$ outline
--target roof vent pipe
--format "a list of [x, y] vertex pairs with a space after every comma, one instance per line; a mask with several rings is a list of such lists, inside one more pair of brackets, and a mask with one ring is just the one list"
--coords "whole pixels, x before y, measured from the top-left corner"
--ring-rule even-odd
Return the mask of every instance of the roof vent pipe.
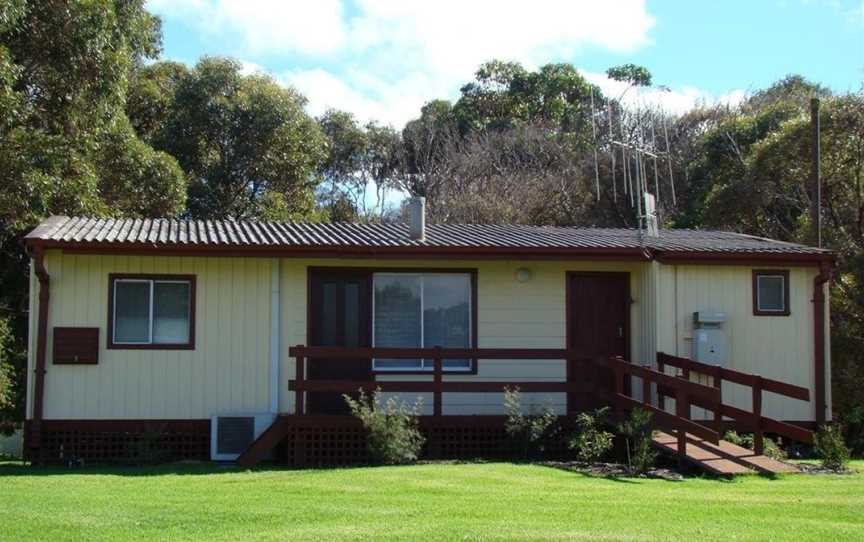
[[408, 205], [409, 225], [409, 231], [411, 239], [421, 241], [425, 241], [425, 197], [415, 197], [410, 200]]

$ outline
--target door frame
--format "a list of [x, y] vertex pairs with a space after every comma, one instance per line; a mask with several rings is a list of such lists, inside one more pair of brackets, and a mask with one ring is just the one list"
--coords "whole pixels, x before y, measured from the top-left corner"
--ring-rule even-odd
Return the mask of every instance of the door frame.
[[627, 297], [628, 303], [623, 333], [624, 334], [625, 354], [627, 362], [631, 361], [632, 355], [631, 332], [632, 308], [633, 302], [631, 294], [631, 273], [628, 271], [617, 271], [613, 272], [601, 271], [566, 271], [565, 276], [565, 321], [566, 349], [572, 348], [572, 331], [571, 326], [573, 315], [572, 303], [571, 302], [572, 290], [571, 283], [573, 278], [578, 277], [615, 277], [624, 279], [626, 287], [625, 293]]

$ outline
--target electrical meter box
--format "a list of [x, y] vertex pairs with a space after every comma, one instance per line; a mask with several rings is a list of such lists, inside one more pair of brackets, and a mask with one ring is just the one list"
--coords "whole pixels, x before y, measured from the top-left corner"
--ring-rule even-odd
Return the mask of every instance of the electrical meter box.
[[694, 313], [694, 325], [692, 345], [692, 358], [699, 362], [727, 367], [729, 363], [728, 346], [728, 338], [723, 326], [727, 319], [725, 313], [714, 311], [699, 311]]

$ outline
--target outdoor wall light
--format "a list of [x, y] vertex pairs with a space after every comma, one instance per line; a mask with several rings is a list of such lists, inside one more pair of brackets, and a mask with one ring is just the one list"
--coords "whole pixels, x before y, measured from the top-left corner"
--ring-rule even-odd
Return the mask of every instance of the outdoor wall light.
[[524, 267], [520, 267], [515, 272], [515, 277], [518, 282], [523, 283], [527, 282], [532, 278], [532, 273], [530, 269]]

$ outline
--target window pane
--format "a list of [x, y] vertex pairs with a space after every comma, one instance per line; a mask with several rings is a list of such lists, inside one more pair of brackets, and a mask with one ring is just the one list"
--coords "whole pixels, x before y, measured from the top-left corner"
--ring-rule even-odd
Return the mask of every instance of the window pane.
[[190, 328], [190, 284], [186, 282], [154, 282], [154, 298], [153, 309], [154, 313], [153, 334], [153, 342], [163, 344], [184, 344], [189, 342]]
[[147, 343], [151, 340], [149, 336], [150, 330], [149, 320], [150, 300], [150, 281], [125, 281], [117, 280], [115, 284], [115, 297], [114, 341], [120, 343]]
[[771, 276], [763, 275], [758, 277], [758, 296], [759, 310], [766, 311], [785, 311], [784, 288], [784, 276]]
[[[423, 293], [424, 297], [424, 342], [426, 347], [467, 348], [471, 346], [470, 327], [470, 276], [461, 274], [424, 275]], [[458, 360], [444, 360], [444, 367], [451, 369], [470, 369], [470, 360], [460, 359]], [[426, 365], [431, 368], [434, 360], [426, 360]]]
[[[421, 347], [421, 320], [420, 277], [415, 275], [376, 275], [374, 289], [374, 343], [376, 347]], [[420, 368], [421, 364], [420, 360], [397, 360], [375, 359], [375, 367], [379, 369], [393, 368]]]
[[320, 343], [315, 346], [339, 346], [337, 339], [337, 328], [338, 324], [337, 317], [337, 292], [338, 284], [334, 282], [327, 282], [322, 285], [322, 305], [320, 308], [321, 319], [320, 326]]
[[359, 312], [360, 290], [359, 285], [355, 283], [345, 283], [345, 346], [348, 347], [355, 347], [359, 346], [360, 318]]

